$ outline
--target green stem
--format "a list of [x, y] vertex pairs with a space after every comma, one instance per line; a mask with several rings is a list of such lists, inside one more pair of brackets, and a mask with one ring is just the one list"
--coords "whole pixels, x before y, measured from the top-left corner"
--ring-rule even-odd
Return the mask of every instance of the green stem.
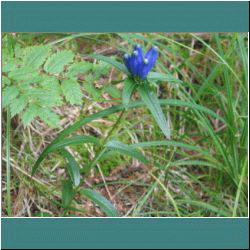
[[7, 131], [6, 150], [6, 164], [7, 168], [6, 179], [6, 184], [7, 194], [6, 198], [7, 206], [7, 210], [8, 216], [12, 216], [11, 202], [11, 198], [10, 175], [11, 172], [10, 167], [10, 135], [11, 117], [9, 107], [7, 109], [7, 122], [6, 127], [7, 125]]
[[88, 174], [88, 173], [93, 166], [95, 166], [98, 161], [103, 154], [104, 154], [106, 150], [107, 149], [102, 147], [104, 147], [106, 143], [114, 133], [118, 129], [123, 117], [125, 113], [125, 110], [122, 110], [116, 122], [113, 126], [109, 132], [107, 136], [103, 141], [99, 147], [99, 149], [96, 154], [94, 158], [91, 163], [82, 170], [82, 173], [86, 174], [84, 175]]

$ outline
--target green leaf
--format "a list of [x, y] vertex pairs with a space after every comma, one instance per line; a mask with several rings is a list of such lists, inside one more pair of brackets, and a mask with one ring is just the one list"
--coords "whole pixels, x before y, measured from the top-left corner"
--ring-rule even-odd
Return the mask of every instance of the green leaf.
[[28, 104], [27, 100], [28, 101], [26, 97], [22, 95], [18, 98], [14, 98], [10, 104], [10, 109], [12, 117], [17, 114], [21, 112], [26, 106]]
[[85, 91], [92, 95], [93, 98], [96, 99], [100, 97], [101, 96], [101, 92], [100, 89], [98, 89], [93, 86], [93, 81], [95, 80], [91, 79], [93, 77], [87, 77], [85, 82], [84, 83], [83, 87]]
[[63, 149], [61, 149], [61, 153], [68, 161], [68, 171], [70, 175], [70, 177], [74, 186], [79, 186], [80, 182], [80, 169], [79, 165], [74, 158], [67, 150]]
[[[55, 143], [51, 144], [50, 143], [51, 147], [50, 147], [46, 150], [44, 150], [36, 162], [32, 169], [32, 175], [34, 174], [42, 161], [49, 153], [54, 151], [59, 150], [66, 146], [83, 143], [90, 143], [99, 144], [99, 140], [96, 138], [92, 136], [73, 136], [70, 138], [63, 138]], [[73, 166], [72, 164], [73, 168], [75, 164], [73, 162]], [[69, 155], [68, 156], [68, 160], [69, 158], [71, 159]], [[67, 152], [67, 150], [65, 154], [69, 153]], [[73, 174], [73, 171], [69, 171], [72, 172]], [[74, 162], [73, 160], [71, 161]]]
[[128, 78], [124, 81], [123, 96], [123, 104], [126, 109], [128, 109], [128, 105], [129, 105], [130, 98], [134, 89], [135, 89], [136, 84], [135, 83], [132, 79]]
[[170, 138], [170, 130], [169, 130], [167, 122], [160, 105], [160, 103], [156, 95], [147, 88], [147, 86], [143, 85], [142, 85], [138, 87], [139, 92], [143, 100], [151, 112], [155, 120], [158, 124], [162, 131], [169, 140]]
[[81, 89], [79, 84], [76, 80], [70, 79], [68, 80], [66, 80], [62, 81], [62, 89], [65, 96], [67, 100], [68, 101], [72, 104], [81, 104], [82, 102], [82, 94]]
[[166, 81], [170, 82], [181, 83], [182, 81], [174, 77], [170, 74], [166, 74], [155, 72], [149, 72], [148, 76], [147, 77], [148, 80], [156, 81], [157, 80]]
[[7, 86], [11, 84], [11, 80], [8, 78], [4, 76], [2, 76], [2, 87], [3, 89], [6, 85]]
[[29, 104], [27, 109], [26, 109], [24, 113], [21, 114], [21, 116], [22, 122], [25, 127], [29, 125], [36, 116], [38, 116], [40, 108], [37, 104], [30, 103], [32, 104]]
[[72, 186], [72, 181], [66, 180], [68, 181], [64, 181], [62, 185], [62, 202], [63, 202], [62, 204], [64, 208], [68, 208], [70, 205], [74, 196], [73, 185]]
[[121, 94], [119, 90], [115, 87], [111, 85], [107, 84], [104, 88], [104, 91], [107, 91], [109, 95], [113, 98], [121, 98]]
[[109, 141], [105, 146], [106, 148], [110, 150], [119, 152], [119, 153], [127, 155], [137, 159], [146, 164], [148, 163], [148, 161], [142, 153], [138, 150], [137, 150], [133, 147], [131, 147], [131, 145], [124, 144], [118, 141], [111, 140], [113, 141]]
[[[118, 106], [113, 106], [107, 109], [105, 109], [95, 114], [89, 116], [77, 122], [68, 128], [63, 130], [44, 150], [39, 157], [34, 165], [32, 169], [32, 174], [33, 176], [43, 159], [49, 154], [52, 147], [56, 144], [62, 140], [71, 133], [72, 133], [78, 130], [84, 125], [96, 119], [102, 118], [120, 111], [124, 110], [124, 106], [122, 105], [116, 105]], [[162, 99], [164, 100], [159, 100], [160, 104], [163, 105], [186, 107], [196, 111], [199, 111], [203, 113], [208, 115], [208, 114], [217, 119], [223, 122], [223, 124], [227, 125], [228, 127], [228, 124], [222, 117], [215, 113], [211, 110], [200, 105], [190, 102], [173, 99]], [[141, 101], [140, 102], [136, 102], [130, 103], [128, 108], [130, 109], [144, 107], [145, 103]]]
[[38, 75], [38, 71], [34, 70], [33, 68], [27, 67], [22, 67], [14, 70], [9, 73], [8, 77], [17, 81], [22, 81], [29, 80], [30, 82], [34, 79], [35, 82]]
[[186, 148], [200, 153], [204, 155], [209, 157], [211, 156], [209, 152], [206, 151], [201, 149], [201, 148], [191, 145], [176, 141], [170, 140], [172, 141], [168, 140], [170, 141], [156, 141], [144, 142], [133, 144], [132, 143], [131, 148], [137, 149], [138, 147], [145, 148], [155, 147], [162, 146], [166, 146], [177, 147]]
[[45, 92], [43, 95], [38, 96], [39, 102], [40, 100], [41, 105], [45, 105], [49, 107], [58, 106], [62, 104], [63, 103], [61, 93], [62, 93], [62, 89], [60, 85], [58, 80], [54, 77], [51, 77], [43, 79], [40, 85]]
[[59, 116], [55, 113], [51, 111], [46, 108], [39, 107], [41, 108], [39, 108], [39, 112], [38, 114], [43, 121], [52, 128], [56, 128], [60, 127], [60, 121]]
[[61, 51], [52, 55], [46, 62], [44, 66], [45, 71], [52, 74], [57, 74], [61, 73], [64, 69], [64, 66], [68, 64], [72, 61], [74, 57], [74, 53], [71, 51]]
[[109, 70], [110, 72], [111, 67], [112, 66], [108, 63], [104, 61], [100, 61], [99, 63], [95, 64], [93, 64], [93, 70], [96, 75], [99, 76], [108, 74]]
[[2, 95], [2, 101], [3, 107], [5, 107], [9, 105], [16, 97], [17, 99], [17, 97], [19, 93], [17, 86], [6, 86], [8, 87], [4, 88]]
[[101, 60], [111, 65], [119, 70], [123, 71], [124, 73], [129, 74], [129, 72], [125, 66], [124, 64], [120, 63], [117, 61], [109, 57], [104, 56], [97, 54], [92, 54], [88, 55], [83, 55], [86, 56], [100, 60]]
[[35, 69], [38, 69], [44, 62], [48, 56], [51, 49], [51, 47], [50, 46], [46, 46], [40, 45], [42, 46], [35, 46], [29, 47], [26, 49], [25, 50], [25, 55], [23, 60], [25, 66]]
[[3, 72], [7, 73], [16, 69], [17, 68], [17, 64], [20, 63], [21, 63], [21, 62], [12, 58], [8, 58], [8, 59], [7, 63], [6, 61], [2, 61], [2, 72]]
[[99, 193], [93, 190], [89, 189], [81, 189], [81, 194], [86, 197], [93, 201], [99, 206], [100, 206], [100, 209], [110, 217], [117, 217], [119, 216], [118, 212], [114, 206], [113, 206], [111, 202], [106, 199], [106, 198]]
[[91, 136], [71, 136], [73, 137], [64, 139], [53, 145], [52, 149], [51, 147], [51, 152], [63, 148], [63, 147], [72, 145], [84, 143], [88, 143], [99, 144], [99, 140], [95, 137]]
[[93, 64], [88, 62], [83, 61], [83, 62], [76, 63], [69, 67], [69, 69], [66, 75], [69, 77], [75, 77], [79, 74], [85, 74], [91, 70], [93, 69]]

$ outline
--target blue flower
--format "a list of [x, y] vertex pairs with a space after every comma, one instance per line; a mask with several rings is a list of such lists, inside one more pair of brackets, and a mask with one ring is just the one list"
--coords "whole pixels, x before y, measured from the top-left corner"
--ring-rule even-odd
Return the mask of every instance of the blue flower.
[[142, 80], [147, 76], [149, 72], [153, 67], [157, 59], [158, 55], [158, 51], [157, 47], [155, 47], [149, 50], [145, 56], [144, 55], [142, 49], [140, 45], [134, 46], [134, 50], [131, 56], [127, 54], [124, 55], [124, 62], [128, 70], [132, 76], [138, 77]]

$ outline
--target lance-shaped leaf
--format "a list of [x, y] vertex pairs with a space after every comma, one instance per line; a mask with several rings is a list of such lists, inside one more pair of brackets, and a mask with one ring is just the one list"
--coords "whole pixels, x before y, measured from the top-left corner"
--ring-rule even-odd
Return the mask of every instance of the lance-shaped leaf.
[[109, 141], [105, 146], [106, 148], [110, 150], [119, 152], [119, 153], [127, 155], [137, 159], [146, 164], [148, 163], [148, 161], [144, 155], [138, 150], [134, 148], [129, 145], [122, 143], [118, 141], [112, 140], [113, 141]]
[[128, 109], [128, 105], [129, 105], [130, 98], [134, 89], [135, 89], [136, 84], [135, 83], [132, 79], [128, 78], [124, 81], [123, 96], [123, 104], [126, 109]]
[[155, 120], [158, 124], [162, 131], [169, 140], [170, 138], [170, 131], [168, 127], [168, 124], [161, 108], [160, 103], [157, 97], [153, 92], [148, 89], [146, 85], [142, 85], [138, 87], [138, 89], [142, 99], [149, 109]]
[[[113, 106], [109, 108], [96, 113], [96, 114], [91, 115], [77, 122], [71, 126], [64, 130], [46, 147], [37, 160], [35, 164], [32, 169], [32, 174], [33, 176], [42, 161], [48, 154], [53, 146], [61, 141], [67, 136], [71, 133], [72, 133], [78, 130], [84, 125], [94, 120], [105, 117], [111, 114], [124, 110], [124, 106], [123, 105], [119, 105], [117, 106]], [[211, 110], [200, 105], [196, 104], [192, 102], [188, 102], [180, 100], [172, 99], [164, 99], [159, 101], [161, 105], [166, 105], [184, 107], [190, 108], [192, 110], [201, 112], [208, 115], [208, 114], [217, 119], [221, 121], [226, 125], [230, 127], [230, 125], [220, 116]], [[144, 107], [145, 103], [141, 101], [137, 102], [129, 103], [129, 109], [138, 108]]]
[[67, 157], [68, 163], [68, 171], [70, 175], [72, 181], [75, 186], [78, 186], [80, 183], [80, 169], [79, 165], [74, 158], [67, 150], [63, 149], [61, 149], [61, 153], [66, 159]]
[[100, 208], [103, 212], [107, 214], [107, 216], [112, 217], [117, 217], [119, 216], [118, 212], [115, 207], [114, 207], [110, 201], [109, 201], [103, 196], [99, 193], [93, 190], [89, 189], [81, 189], [80, 193], [84, 196], [95, 202]]
[[72, 181], [68, 180], [66, 181], [64, 181], [62, 185], [62, 203], [64, 208], [68, 208], [70, 205], [74, 195], [73, 185]]
[[62, 138], [55, 143], [51, 143], [42, 153], [37, 160], [35, 164], [32, 169], [32, 174], [33, 176], [42, 161], [48, 154], [55, 151], [63, 148], [66, 146], [68, 146], [83, 143], [90, 143], [99, 144], [99, 140], [96, 138], [92, 136], [73, 136], [70, 138]]

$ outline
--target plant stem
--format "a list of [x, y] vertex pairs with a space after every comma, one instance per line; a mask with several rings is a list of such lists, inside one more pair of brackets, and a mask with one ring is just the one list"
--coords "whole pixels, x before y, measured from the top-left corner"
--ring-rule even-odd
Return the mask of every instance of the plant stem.
[[6, 164], [7, 168], [6, 179], [6, 184], [7, 194], [6, 198], [7, 206], [7, 210], [8, 216], [12, 216], [11, 201], [11, 195], [10, 188], [11, 190], [10, 183], [10, 170], [11, 172], [10, 165], [10, 131], [11, 121], [10, 110], [8, 106], [7, 111], [7, 124], [6, 122], [7, 129], [6, 134], [7, 132], [6, 147]]
[[96, 164], [101, 156], [105, 153], [106, 150], [107, 149], [103, 148], [106, 143], [109, 139], [119, 127], [120, 124], [125, 113], [125, 109], [123, 110], [122, 110], [116, 122], [113, 126], [109, 132], [107, 136], [103, 141], [99, 147], [99, 149], [96, 154], [94, 158], [91, 163], [82, 170], [82, 174], [83, 173], [86, 175], [95, 164], [96, 166]]

